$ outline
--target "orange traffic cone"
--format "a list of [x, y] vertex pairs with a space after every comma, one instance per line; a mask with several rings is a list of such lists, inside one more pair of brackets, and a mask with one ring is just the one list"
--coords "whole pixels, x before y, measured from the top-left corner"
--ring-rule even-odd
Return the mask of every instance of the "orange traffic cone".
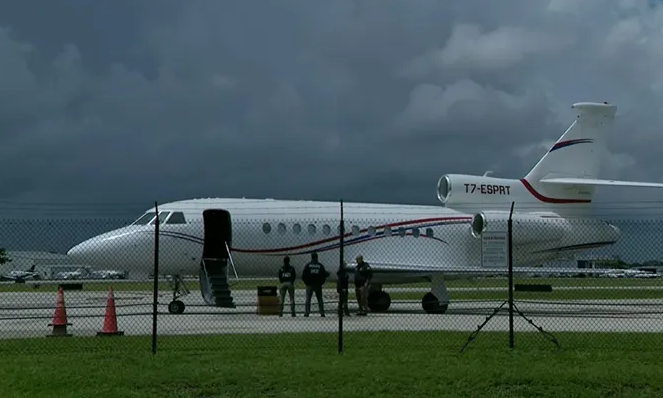
[[47, 326], [53, 326], [52, 334], [46, 336], [49, 337], [69, 337], [73, 335], [67, 332], [67, 326], [71, 326], [71, 323], [67, 323], [67, 317], [62, 287], [59, 287], [56, 298], [56, 307], [55, 309], [52, 323]]
[[107, 298], [107, 302], [105, 315], [103, 327], [102, 331], [98, 332], [96, 336], [108, 336], [115, 335], [119, 336], [124, 335], [124, 331], [118, 331], [115, 307], [114, 295], [113, 290], [111, 285]]

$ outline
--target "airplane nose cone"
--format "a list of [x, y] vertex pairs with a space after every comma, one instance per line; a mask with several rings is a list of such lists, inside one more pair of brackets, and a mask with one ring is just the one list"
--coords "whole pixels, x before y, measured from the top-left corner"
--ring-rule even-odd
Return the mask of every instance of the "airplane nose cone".
[[70, 259], [79, 264], [89, 265], [95, 268], [112, 269], [135, 271], [135, 269], [145, 267], [146, 264], [151, 264], [154, 256], [152, 238], [151, 234], [142, 234], [140, 230], [135, 228], [122, 228], [92, 238], [78, 244], [68, 250], [67, 255]]
[[81, 243], [73, 247], [67, 251], [67, 256], [76, 262], [93, 263], [98, 254], [99, 250], [99, 245], [92, 240], [88, 240]]
[[79, 245], [76, 245], [67, 251], [66, 255], [71, 258], [74, 259], [75, 259], [80, 256], [80, 252]]

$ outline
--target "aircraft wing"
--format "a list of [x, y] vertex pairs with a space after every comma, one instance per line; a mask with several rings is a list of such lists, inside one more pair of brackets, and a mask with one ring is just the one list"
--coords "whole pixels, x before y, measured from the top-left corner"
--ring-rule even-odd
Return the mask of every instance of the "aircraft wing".
[[540, 180], [540, 182], [547, 184], [569, 184], [580, 185], [603, 186], [612, 186], [635, 187], [642, 187], [663, 188], [663, 183], [640, 182], [630, 181], [611, 180], [576, 178], [549, 178]]
[[[368, 262], [374, 273], [396, 275], [401, 274], [411, 276], [429, 276], [435, 274], [464, 274], [469, 276], [476, 275], [491, 275], [508, 272], [508, 268], [492, 268], [465, 266], [441, 265], [437, 266], [410, 264], [398, 264], [390, 263]], [[514, 267], [513, 274], [530, 273], [547, 274], [551, 273], [573, 275], [582, 274], [604, 274], [613, 272], [624, 271], [620, 269], [598, 268], [546, 267]], [[353, 273], [356, 267], [356, 263], [347, 263], [346, 268], [348, 272]]]

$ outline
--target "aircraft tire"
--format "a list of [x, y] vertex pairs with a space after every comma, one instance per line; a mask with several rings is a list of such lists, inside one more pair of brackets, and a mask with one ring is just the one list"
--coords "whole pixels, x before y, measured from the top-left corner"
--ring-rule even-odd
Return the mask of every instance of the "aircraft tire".
[[429, 292], [430, 293], [425, 294], [422, 300], [422, 306], [425, 312], [431, 314], [444, 314], [448, 308], [448, 304], [440, 304], [438, 299], [433, 293]]
[[391, 302], [391, 298], [389, 294], [383, 291], [373, 291], [369, 293], [368, 300], [368, 306], [371, 311], [377, 313], [381, 312], [385, 312], [389, 309]]
[[175, 301], [170, 302], [168, 306], [168, 309], [169, 313], [174, 314], [181, 314], [183, 313], [185, 309], [185, 305], [182, 301], [178, 300], [173, 300]]

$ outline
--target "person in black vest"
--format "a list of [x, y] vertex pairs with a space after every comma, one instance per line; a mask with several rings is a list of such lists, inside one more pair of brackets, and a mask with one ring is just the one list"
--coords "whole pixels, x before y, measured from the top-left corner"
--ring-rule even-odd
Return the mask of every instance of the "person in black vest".
[[296, 317], [295, 310], [295, 299], [294, 294], [295, 292], [294, 283], [296, 279], [296, 270], [290, 263], [290, 258], [286, 255], [283, 259], [283, 264], [278, 272], [278, 276], [280, 284], [279, 290], [280, 292], [280, 311], [279, 316], [283, 315], [285, 300], [286, 290], [289, 294], [292, 317]]
[[349, 277], [346, 270], [339, 268], [337, 275], [337, 292], [339, 296], [339, 317], [341, 314], [341, 310], [346, 316], [350, 316], [350, 314], [347, 301], [348, 301]]
[[318, 260], [318, 256], [316, 252], [311, 253], [311, 261], [307, 263], [303, 270], [302, 279], [306, 286], [305, 317], [308, 317], [310, 312], [311, 300], [313, 293], [315, 293], [318, 304], [321, 317], [325, 317], [324, 309], [324, 305], [322, 293], [322, 287], [326, 281], [326, 280], [329, 275], [325, 268]]
[[356, 258], [357, 264], [354, 280], [355, 290], [359, 308], [357, 315], [366, 316], [368, 309], [368, 298], [370, 283], [373, 275], [372, 270], [369, 264], [363, 260], [363, 256], [359, 254]]

